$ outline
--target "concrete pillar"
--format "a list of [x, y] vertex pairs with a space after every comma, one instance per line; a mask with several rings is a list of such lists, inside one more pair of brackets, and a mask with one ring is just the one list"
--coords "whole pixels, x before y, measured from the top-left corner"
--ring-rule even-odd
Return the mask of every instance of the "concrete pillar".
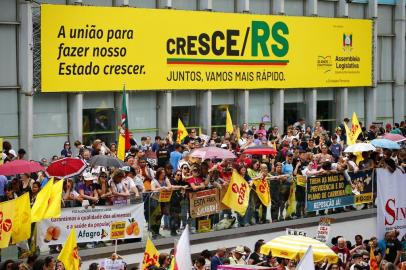
[[[315, 122], [317, 118], [317, 89], [305, 89], [304, 92], [305, 92], [306, 114], [305, 118], [306, 122], [307, 125], [314, 126]], [[317, 16], [318, 14], [318, 6], [317, 4], [318, 0], [307, 0], [305, 9], [306, 11], [306, 16]]]
[[241, 125], [244, 123], [248, 123], [249, 119], [249, 90], [240, 90], [238, 91], [237, 92], [237, 117], [235, 125]]
[[237, 4], [236, 9], [237, 12], [245, 13], [249, 13], [250, 11], [250, 0], [237, 0]]
[[199, 3], [199, 10], [206, 10], [211, 11], [213, 8], [212, 4], [212, 0], [200, 0]]
[[30, 1], [20, 1], [18, 6], [19, 10], [19, 20], [20, 22], [18, 34], [18, 82], [20, 86], [19, 95], [19, 143], [20, 147], [25, 149], [27, 153], [27, 159], [31, 159], [32, 155], [33, 133], [33, 96], [34, 92], [33, 85], [33, 40], [32, 17], [32, 5]]
[[272, 12], [272, 14], [279, 15], [284, 15], [285, 13], [285, 4], [284, 6], [285, 0], [280, 0], [278, 1], [273, 1]]
[[306, 16], [317, 16], [318, 14], [318, 4], [317, 6], [318, 0], [307, 0], [306, 5]]
[[307, 125], [314, 126], [315, 123], [317, 118], [317, 89], [305, 89], [305, 94], [306, 114], [305, 119]]
[[[336, 106], [336, 125], [339, 125], [345, 117], [349, 117], [352, 113], [353, 112], [348, 112], [348, 88], [336, 88], [335, 90]], [[338, 5], [338, 17], [342, 17], [344, 18], [348, 17], [348, 4], [346, 0], [339, 0]]]
[[404, 113], [405, 103], [405, 82], [404, 84], [405, 78], [404, 73], [405, 65], [404, 61], [405, 57], [405, 0], [397, 0], [395, 11], [395, 27], [394, 62], [394, 78], [395, 82], [393, 92], [393, 106], [394, 122], [398, 123], [404, 119], [405, 111]]
[[[271, 90], [271, 100], [272, 98], [271, 105], [271, 117], [272, 125], [274, 126], [278, 126], [281, 131], [285, 130], [284, 127], [284, 92], [283, 88], [278, 90]], [[285, 11], [284, 6], [285, 0], [281, 0], [279, 1], [274, 1], [273, 4], [272, 9], [272, 13], [276, 15], [281, 15], [285, 14]]]
[[271, 95], [272, 99], [272, 111], [271, 118], [273, 127], [274, 126], [278, 126], [280, 130], [285, 130], [284, 127], [284, 90], [273, 90]]
[[69, 140], [73, 145], [73, 142], [77, 140], [82, 141], [83, 135], [83, 127], [82, 123], [83, 119], [83, 94], [79, 93], [71, 93], [69, 94], [68, 95], [68, 118], [69, 136]]
[[346, 0], [339, 0], [338, 3], [338, 17], [346, 17], [350, 16], [348, 14], [348, 4]]
[[209, 135], [210, 137], [211, 133], [212, 115], [211, 116], [212, 110], [212, 94], [211, 90], [204, 91], [202, 90], [200, 91], [196, 91], [199, 96], [198, 100], [199, 116], [199, 125], [201, 128], [203, 133]]
[[158, 109], [157, 113], [158, 119], [157, 123], [158, 125], [158, 134], [165, 135], [170, 129], [171, 131], [172, 111], [172, 92], [170, 91], [159, 91], [157, 94], [157, 99]]
[[377, 95], [377, 84], [378, 76], [377, 72], [378, 68], [377, 57], [378, 59], [377, 48], [377, 28], [378, 0], [369, 0], [368, 2], [367, 17], [373, 19], [373, 46], [372, 50], [373, 58], [372, 70], [373, 82], [371, 88], [365, 88], [365, 118], [366, 126], [369, 126], [371, 123], [376, 121]]

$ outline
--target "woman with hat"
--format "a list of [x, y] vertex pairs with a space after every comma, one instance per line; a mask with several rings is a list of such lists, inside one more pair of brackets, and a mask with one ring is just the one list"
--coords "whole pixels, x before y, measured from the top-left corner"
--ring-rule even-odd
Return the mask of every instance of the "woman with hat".
[[87, 200], [93, 206], [97, 204], [98, 200], [99, 200], [97, 191], [94, 187], [93, 183], [96, 179], [96, 176], [95, 176], [90, 173], [84, 173], [83, 176], [84, 182], [78, 184], [78, 191], [80, 195], [80, 196], [83, 200]]
[[232, 256], [229, 257], [230, 263], [232, 265], [245, 265], [246, 263], [243, 258], [244, 255], [246, 255], [245, 251], [243, 246], [237, 246], [232, 252]]

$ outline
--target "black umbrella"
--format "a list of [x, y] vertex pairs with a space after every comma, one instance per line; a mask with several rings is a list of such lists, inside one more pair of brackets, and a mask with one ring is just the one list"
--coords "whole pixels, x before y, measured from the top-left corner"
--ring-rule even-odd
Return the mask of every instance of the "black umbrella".
[[126, 164], [122, 161], [115, 157], [103, 155], [96, 155], [90, 159], [90, 166], [92, 167], [96, 167], [100, 166], [105, 167], [112, 167], [119, 168], [125, 166]]

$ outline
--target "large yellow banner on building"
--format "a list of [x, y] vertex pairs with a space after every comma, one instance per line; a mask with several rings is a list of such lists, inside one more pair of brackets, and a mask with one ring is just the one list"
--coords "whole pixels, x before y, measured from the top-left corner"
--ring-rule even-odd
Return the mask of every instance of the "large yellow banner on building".
[[234, 89], [332, 87], [372, 86], [372, 21], [366, 20], [258, 15], [154, 9], [70, 6], [58, 5], [41, 5], [41, 84], [43, 92], [102, 91], [122, 90], [123, 84], [130, 90], [189, 89]]

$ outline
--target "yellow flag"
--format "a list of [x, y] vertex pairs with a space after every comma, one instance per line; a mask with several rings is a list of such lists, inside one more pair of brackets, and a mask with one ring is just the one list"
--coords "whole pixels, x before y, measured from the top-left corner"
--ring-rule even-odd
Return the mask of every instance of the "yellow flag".
[[227, 107], [226, 116], [226, 132], [230, 134], [230, 136], [233, 132], [233, 125], [230, 113], [229, 112], [228, 108]]
[[45, 213], [44, 218], [44, 219], [55, 218], [59, 218], [61, 215], [61, 204], [62, 198], [63, 178], [56, 183], [52, 185], [51, 195], [48, 201], [48, 207]]
[[41, 190], [38, 194], [36, 198], [35, 202], [31, 210], [31, 222], [37, 222], [43, 219], [48, 207], [48, 202], [50, 198], [52, 190], [53, 182], [53, 178], [50, 178], [47, 183]]
[[188, 133], [185, 127], [180, 119], [178, 117], [178, 123], [177, 138], [176, 142], [178, 143], [182, 143], [181, 142], [188, 134]]
[[64, 265], [65, 270], [79, 270], [79, 264], [80, 258], [78, 254], [78, 250], [77, 246], [75, 230], [71, 229], [70, 233], [64, 244], [62, 249], [57, 259], [63, 263]]
[[238, 126], [236, 132], [238, 133], [236, 134], [237, 140], [240, 140], [241, 136], [240, 128]]
[[15, 208], [13, 225], [12, 234], [12, 243], [15, 244], [28, 239], [31, 237], [31, 216], [30, 197], [28, 192], [15, 199]]
[[344, 121], [344, 126], [346, 135], [347, 145], [351, 145], [356, 143], [353, 140], [352, 136], [351, 131], [346, 123]]
[[5, 248], [9, 246], [10, 240], [12, 233], [14, 222], [15, 200], [11, 200], [6, 202], [0, 203], [0, 248]]
[[224, 204], [235, 211], [243, 215], [244, 215], [247, 209], [249, 202], [250, 187], [246, 180], [239, 174], [234, 170], [227, 190], [222, 202]]
[[123, 135], [119, 134], [118, 143], [117, 154], [117, 158], [123, 161], [124, 161], [125, 157], [125, 137]]
[[263, 205], [268, 206], [270, 205], [271, 198], [270, 197], [270, 191], [268, 181], [265, 177], [265, 179], [260, 179], [254, 180], [254, 184], [256, 188], [255, 191], [261, 201]]
[[354, 143], [355, 144], [358, 137], [361, 133], [362, 131], [357, 117], [355, 112], [353, 112], [352, 119], [352, 125], [351, 129], [352, 139]]
[[148, 238], [146, 242], [146, 246], [143, 259], [142, 266], [141, 270], [146, 270], [148, 266], [154, 265], [158, 266], [159, 265], [158, 260], [159, 256], [159, 252], [158, 251], [151, 240]]
[[356, 159], [356, 163], [358, 166], [360, 162], [364, 160], [363, 155], [362, 157], [362, 152], [356, 152], [353, 154], [357, 157]]

